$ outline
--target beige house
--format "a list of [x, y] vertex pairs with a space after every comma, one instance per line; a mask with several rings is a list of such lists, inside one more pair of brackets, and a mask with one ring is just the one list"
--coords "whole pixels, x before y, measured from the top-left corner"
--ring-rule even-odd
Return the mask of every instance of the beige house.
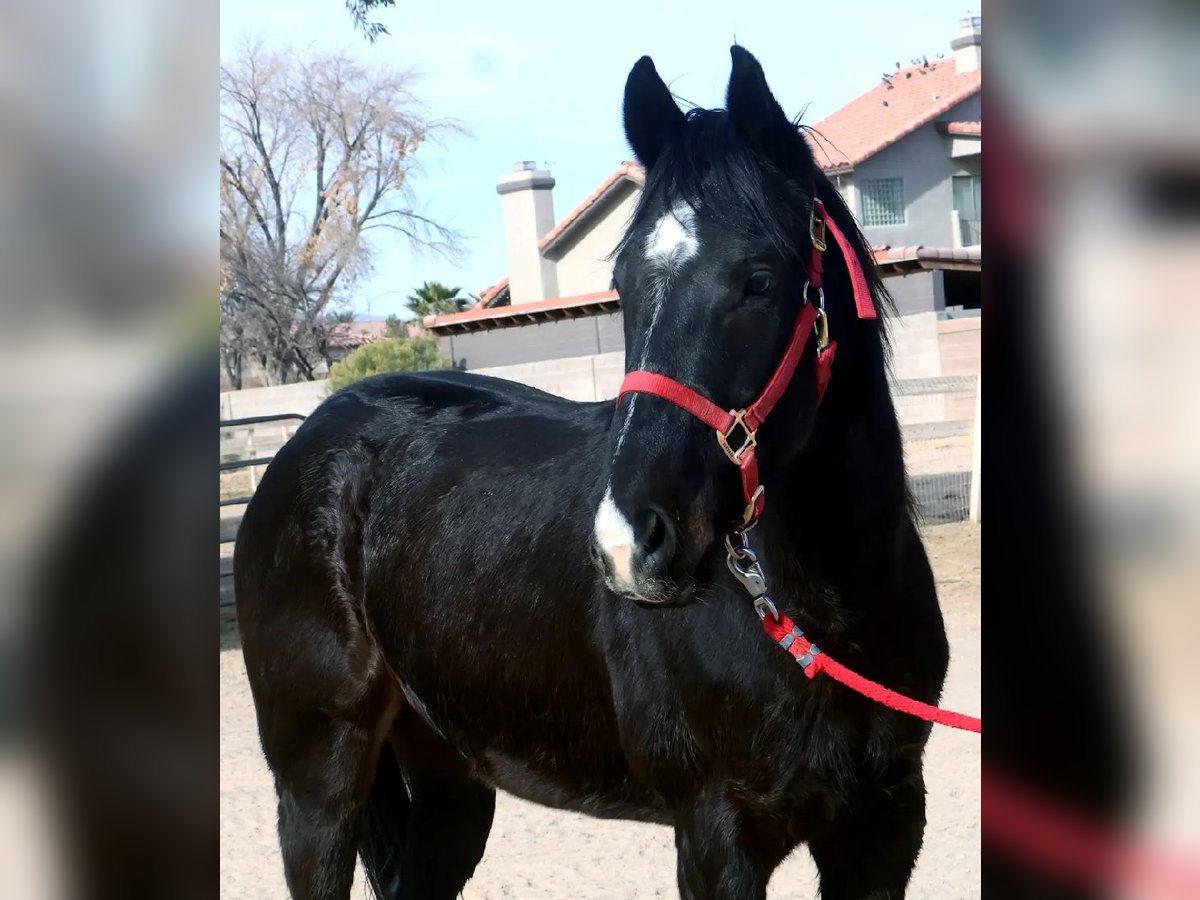
[[[977, 175], [981, 156], [979, 18], [961, 21], [951, 57], [897, 70], [891, 77], [813, 127], [832, 142], [813, 141], [815, 154], [863, 225], [900, 316], [891, 322], [894, 349], [893, 374], [898, 381], [979, 374], [981, 245], [979, 239]], [[619, 299], [611, 287], [611, 254], [630, 219], [645, 180], [637, 163], [623, 162], [562, 220], [554, 217], [554, 176], [530, 162], [519, 162], [496, 185], [503, 213], [508, 275], [482, 293], [477, 307], [463, 312], [427, 318], [424, 323], [456, 365], [532, 384], [580, 400], [614, 397], [623, 373], [624, 344]]]

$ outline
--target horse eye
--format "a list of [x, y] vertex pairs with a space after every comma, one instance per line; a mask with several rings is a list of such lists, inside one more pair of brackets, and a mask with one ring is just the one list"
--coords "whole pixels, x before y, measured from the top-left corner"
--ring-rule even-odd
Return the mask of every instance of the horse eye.
[[757, 271], [752, 274], [746, 283], [745, 290], [747, 295], [764, 295], [768, 293], [771, 287], [772, 281], [771, 273], [766, 271]]

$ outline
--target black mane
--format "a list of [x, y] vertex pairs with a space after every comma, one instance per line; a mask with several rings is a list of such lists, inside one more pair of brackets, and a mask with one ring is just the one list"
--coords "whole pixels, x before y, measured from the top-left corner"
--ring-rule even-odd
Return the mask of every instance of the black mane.
[[796, 237], [805, 233], [812, 192], [796, 179], [787, 177], [773, 165], [760, 159], [732, 125], [727, 111], [695, 108], [686, 114], [687, 122], [678, 139], [669, 144], [646, 174], [645, 186], [627, 234], [617, 249], [618, 254], [651, 210], [682, 201], [732, 230], [754, 229], [763, 232], [784, 257], [800, 260], [803, 249]]

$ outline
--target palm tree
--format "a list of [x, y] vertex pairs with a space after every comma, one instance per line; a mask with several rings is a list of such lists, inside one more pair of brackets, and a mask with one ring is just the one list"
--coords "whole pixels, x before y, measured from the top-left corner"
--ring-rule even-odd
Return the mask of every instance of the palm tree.
[[419, 317], [457, 312], [470, 306], [470, 299], [460, 296], [461, 287], [450, 288], [438, 282], [426, 282], [405, 299], [407, 308]]

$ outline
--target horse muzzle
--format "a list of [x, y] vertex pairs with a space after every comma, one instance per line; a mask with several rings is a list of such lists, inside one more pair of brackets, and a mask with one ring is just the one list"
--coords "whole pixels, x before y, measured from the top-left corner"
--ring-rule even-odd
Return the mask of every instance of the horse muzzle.
[[671, 574], [681, 547], [679, 529], [672, 517], [660, 507], [649, 505], [630, 519], [621, 512], [608, 491], [598, 510], [591, 540], [591, 555], [608, 588], [614, 592], [647, 606], [677, 605], [685, 601], [691, 592], [689, 583], [680, 584]]

